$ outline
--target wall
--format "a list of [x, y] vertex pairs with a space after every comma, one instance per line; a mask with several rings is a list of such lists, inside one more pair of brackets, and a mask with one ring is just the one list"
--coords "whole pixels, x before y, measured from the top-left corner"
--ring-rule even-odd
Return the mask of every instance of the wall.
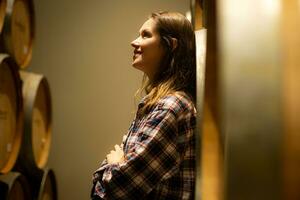
[[133, 96], [141, 81], [142, 73], [131, 67], [132, 53], [133, 48], [129, 44], [137, 36], [139, 28], [152, 11], [165, 10], [173, 10], [185, 13], [189, 8], [189, 0], [153, 0], [149, 1], [133, 0], [124, 1], [118, 0], [105, 1], [101, 0], [46, 0], [42, 1], [35, 1], [36, 19], [36, 36], [32, 62], [27, 70], [44, 74], [49, 80], [52, 92], [53, 110], [53, 140], [48, 165], [55, 170], [58, 182], [59, 200], [66, 200], [70, 199], [77, 200], [88, 199], [91, 186], [91, 175], [105, 156], [113, 148], [114, 144], [119, 143], [126, 132], [133, 117], [134, 105]]

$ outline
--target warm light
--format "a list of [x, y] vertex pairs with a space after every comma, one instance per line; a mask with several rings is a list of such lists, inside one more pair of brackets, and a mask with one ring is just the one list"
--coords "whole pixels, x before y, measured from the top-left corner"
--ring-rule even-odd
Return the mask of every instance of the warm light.
[[266, 13], [267, 14], [271, 16], [272, 16], [276, 15], [280, 13], [281, 5], [281, 0], [263, 0], [262, 2], [262, 6], [264, 6], [264, 9]]
[[192, 20], [191, 11], [187, 11], [185, 15], [188, 20], [192, 23]]

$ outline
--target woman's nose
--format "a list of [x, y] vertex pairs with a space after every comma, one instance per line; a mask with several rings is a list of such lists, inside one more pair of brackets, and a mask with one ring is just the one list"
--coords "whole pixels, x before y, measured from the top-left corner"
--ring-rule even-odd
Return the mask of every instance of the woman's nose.
[[139, 46], [139, 40], [138, 42], [139, 38], [137, 38], [131, 42], [131, 46], [135, 48]]

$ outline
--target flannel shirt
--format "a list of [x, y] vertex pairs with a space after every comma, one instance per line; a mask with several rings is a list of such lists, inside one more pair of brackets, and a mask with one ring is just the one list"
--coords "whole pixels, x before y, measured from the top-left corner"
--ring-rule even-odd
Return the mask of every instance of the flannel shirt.
[[127, 134], [123, 139], [122, 145], [125, 156], [125, 162], [117, 164], [108, 164], [105, 158], [98, 170], [96, 170], [93, 176], [93, 186], [91, 194], [92, 199], [106, 199], [111, 200], [115, 199], [126, 200], [139, 200], [143, 199], [160, 200], [187, 200], [194, 199], [195, 173], [195, 138], [194, 131], [196, 120], [196, 110], [194, 105], [190, 98], [183, 92], [176, 92], [176, 93], [168, 95], [158, 101], [155, 107], [149, 113], [142, 116], [139, 113], [139, 109], [146, 103], [147, 95], [139, 103], [136, 115], [129, 129]]

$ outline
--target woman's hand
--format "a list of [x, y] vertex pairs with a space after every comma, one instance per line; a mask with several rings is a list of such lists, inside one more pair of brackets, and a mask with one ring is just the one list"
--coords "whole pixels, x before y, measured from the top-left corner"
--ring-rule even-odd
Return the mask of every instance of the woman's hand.
[[115, 150], [112, 150], [106, 157], [108, 165], [109, 164], [115, 164], [124, 162], [125, 158], [124, 157], [124, 153], [120, 146], [119, 145], [115, 145]]

